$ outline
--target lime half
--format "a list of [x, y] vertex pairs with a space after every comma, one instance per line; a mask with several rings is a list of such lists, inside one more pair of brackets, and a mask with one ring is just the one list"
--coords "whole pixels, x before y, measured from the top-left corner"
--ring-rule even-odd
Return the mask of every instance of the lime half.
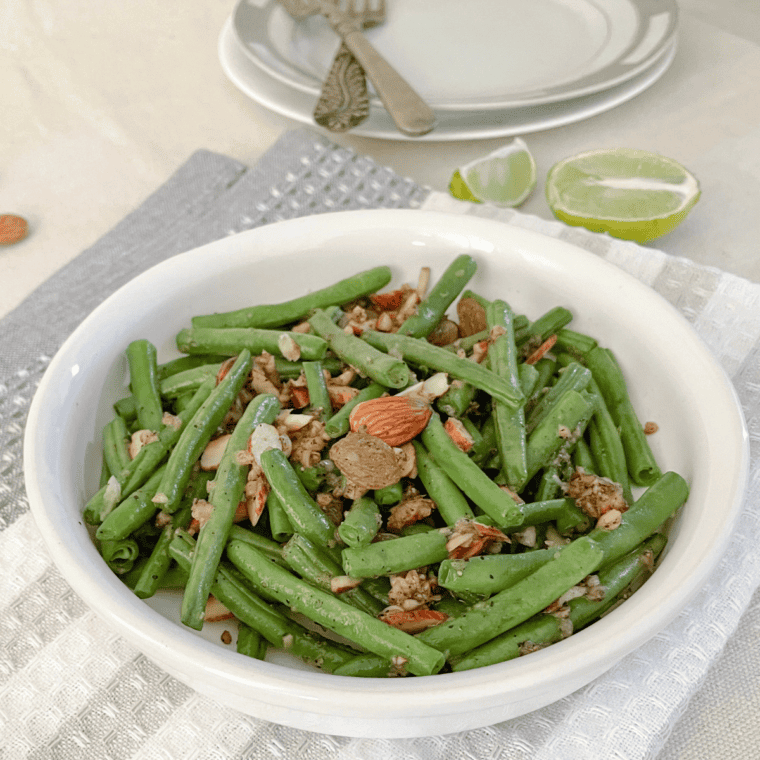
[[606, 232], [615, 237], [640, 242], [652, 240], [668, 233], [681, 223], [701, 196], [698, 180], [677, 161], [647, 151], [619, 148], [587, 152], [559, 161], [549, 172], [546, 183], [547, 202], [555, 216], [567, 224], [584, 227], [595, 232]]
[[530, 194], [536, 186], [536, 166], [532, 155], [523, 141], [517, 138], [510, 143], [484, 157], [472, 161], [454, 172], [450, 185], [450, 192], [455, 198], [475, 202], [488, 202], [501, 206], [513, 207], [522, 203]]

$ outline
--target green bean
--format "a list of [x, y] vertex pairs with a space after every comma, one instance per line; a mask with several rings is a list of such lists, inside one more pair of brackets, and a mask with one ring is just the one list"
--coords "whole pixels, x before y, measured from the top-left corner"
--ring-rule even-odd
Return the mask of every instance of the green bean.
[[377, 291], [384, 287], [390, 282], [391, 272], [388, 266], [379, 266], [364, 271], [326, 287], [297, 298], [276, 304], [264, 304], [224, 313], [192, 317], [192, 325], [198, 327], [274, 327], [295, 322], [307, 316], [314, 309], [343, 304]]
[[[572, 624], [572, 632], [578, 631], [605, 613], [620, 600], [630, 585], [644, 578], [650, 570], [652, 561], [661, 553], [666, 541], [665, 537], [659, 534], [650, 538], [608, 568], [597, 573], [600, 587], [604, 589], [604, 597], [597, 601], [584, 596], [573, 599], [566, 603], [568, 614], [566, 619]], [[548, 613], [540, 613], [525, 622], [455, 659], [451, 666], [454, 671], [463, 671], [513, 659], [521, 655], [524, 647], [545, 647], [566, 637], [559, 617]]]
[[413, 440], [417, 463], [418, 475], [430, 499], [435, 502], [441, 517], [448, 526], [454, 526], [459, 519], [465, 518], [474, 519], [474, 514], [467, 500], [461, 491], [448, 475], [444, 466], [439, 465], [419, 440]]
[[575, 390], [567, 390], [557, 401], [542, 420], [528, 436], [527, 445], [527, 470], [528, 480], [555, 457], [566, 443], [572, 444], [574, 437], [585, 428], [594, 411], [593, 401]]
[[283, 556], [290, 567], [305, 580], [311, 582], [317, 587], [341, 599], [352, 606], [362, 610], [373, 616], [379, 615], [382, 611], [384, 606], [360, 586], [339, 592], [333, 590], [331, 584], [332, 579], [343, 575], [343, 570], [340, 564], [327, 553], [299, 534], [294, 534], [283, 547]]
[[448, 540], [447, 531], [433, 530], [406, 536], [384, 540], [361, 546], [347, 547], [342, 550], [343, 567], [346, 574], [355, 578], [369, 578], [400, 573], [442, 561], [447, 555], [446, 544]]
[[566, 328], [556, 331], [557, 339], [554, 350], [566, 352], [574, 357], [583, 358], [587, 353], [595, 348], [598, 344], [595, 339], [587, 335]]
[[238, 357], [224, 378], [215, 387], [187, 425], [183, 426], [179, 439], [170, 454], [165, 472], [154, 499], [164, 511], [171, 513], [177, 509], [183, 492], [189, 480], [193, 467], [213, 435], [223, 420], [246, 380], [250, 371], [252, 362], [250, 353], [245, 349]]
[[538, 388], [541, 378], [539, 371], [534, 364], [519, 363], [517, 368], [519, 383], [523, 396], [526, 400], [532, 396]]
[[356, 655], [334, 671], [334, 675], [374, 678], [389, 677], [393, 671], [393, 665], [389, 658], [371, 653], [361, 653]]
[[276, 492], [271, 490], [267, 498], [266, 508], [269, 518], [269, 524], [270, 532], [274, 540], [278, 542], [283, 543], [289, 539], [295, 532], [293, 527], [282, 503]]
[[391, 658], [401, 657], [406, 659], [406, 670], [415, 675], [430, 675], [436, 673], [443, 667], [444, 659], [440, 652], [421, 643], [418, 639], [379, 620], [314, 587], [272, 563], [254, 548], [246, 544], [233, 540], [228, 544], [227, 555], [254, 587], [262, 589], [295, 611], [308, 617], [318, 624], [354, 642], [368, 651]]
[[160, 383], [170, 376], [198, 367], [212, 365], [219, 365], [229, 357], [219, 354], [198, 354], [196, 355], [184, 355], [174, 359], [158, 365], [158, 369], [157, 376]]
[[489, 596], [511, 586], [526, 577], [553, 558], [561, 548], [556, 546], [551, 548], [515, 554], [480, 555], [467, 559], [445, 559], [440, 564], [437, 578], [440, 586], [458, 594], [469, 593], [485, 596]]
[[560, 371], [556, 383], [546, 389], [544, 393], [531, 410], [526, 421], [526, 428], [528, 435], [532, 432], [564, 393], [569, 390], [583, 391], [589, 387], [592, 377], [591, 371], [577, 362], [572, 362]]
[[448, 373], [452, 377], [470, 383], [513, 408], [518, 406], [523, 402], [522, 393], [503, 383], [498, 375], [485, 367], [467, 359], [461, 358], [443, 348], [435, 346], [425, 341], [394, 333], [384, 333], [367, 329], [362, 335], [362, 339], [370, 345], [388, 352], [400, 353], [405, 361], [434, 370]]
[[551, 561], [544, 564], [529, 575], [512, 586], [473, 606], [466, 612], [418, 634], [417, 639], [445, 653], [448, 658], [462, 653], [480, 645], [532, 617], [587, 576], [598, 569], [604, 557], [604, 553], [593, 540], [583, 536], [562, 547]]
[[[347, 647], [331, 642], [307, 630], [302, 626], [284, 615], [271, 604], [265, 601], [251, 589], [243, 575], [231, 564], [222, 561], [219, 566], [210, 593], [228, 608], [237, 619], [260, 633], [273, 646], [284, 649], [306, 661], [318, 664], [325, 672], [330, 672], [353, 656], [355, 652]], [[170, 546], [170, 553], [177, 562], [189, 570], [195, 543], [191, 536], [178, 531]], [[271, 562], [261, 554], [265, 562]]]
[[462, 417], [467, 413], [474, 401], [478, 389], [473, 385], [460, 380], [454, 380], [450, 384], [446, 392], [436, 400], [435, 406], [440, 412], [452, 417]]
[[95, 535], [98, 540], [119, 540], [128, 538], [135, 530], [154, 517], [158, 510], [158, 505], [151, 501], [161, 481], [166, 465], [162, 465], [153, 473], [143, 486], [137, 489], [123, 500], [109, 513], [98, 527]]
[[366, 496], [354, 500], [349, 510], [345, 513], [342, 521], [338, 528], [338, 534], [344, 543], [349, 546], [358, 546], [368, 544], [375, 538], [382, 523], [382, 518], [377, 503]]
[[[496, 441], [500, 459], [501, 470], [507, 485], [513, 488], [522, 485], [527, 479], [527, 458], [525, 414], [523, 406], [514, 407], [506, 406], [495, 399], [492, 405], [492, 413], [496, 426]], [[522, 394], [518, 366], [517, 350], [514, 333], [514, 314], [507, 303], [497, 299], [491, 303], [486, 311], [488, 325], [492, 332], [496, 329], [504, 331], [496, 337], [489, 348], [488, 359], [491, 369], [518, 393]]]
[[346, 434], [349, 430], [349, 417], [353, 408], [364, 401], [378, 398], [387, 392], [387, 387], [378, 383], [373, 381], [363, 388], [359, 392], [356, 396], [345, 404], [326, 421], [325, 426], [325, 433], [331, 438], [336, 438]]
[[211, 377], [216, 378], [221, 367], [221, 362], [212, 364], [205, 364], [177, 372], [168, 376], [160, 381], [159, 386], [160, 393], [163, 398], [171, 399], [175, 399], [189, 392], [194, 392], [207, 378]]
[[590, 527], [588, 516], [576, 506], [574, 500], [569, 498], [557, 498], [555, 499], [528, 502], [520, 505], [522, 516], [521, 524], [510, 526], [501, 526], [505, 532], [517, 532], [528, 526], [534, 526], [551, 521], [561, 521], [563, 528], [562, 533], [573, 529], [583, 532]]
[[250, 465], [238, 463], [237, 454], [242, 450], [246, 450], [252, 433], [259, 424], [272, 423], [281, 409], [279, 398], [270, 394], [259, 394], [249, 404], [235, 427], [227, 444], [216, 472], [210, 498], [213, 509], [208, 520], [200, 529], [182, 602], [181, 619], [185, 625], [199, 630], [202, 626], [205, 606], [233, 521], [237, 507], [242, 497]]
[[281, 543], [239, 525], [233, 524], [230, 529], [229, 538], [233, 538], [245, 542], [250, 543], [266, 555], [271, 560], [285, 567], [289, 567], [283, 556], [282, 547]]
[[566, 307], [558, 306], [551, 309], [530, 324], [523, 332], [522, 338], [518, 339], [518, 343], [527, 343], [530, 338], [537, 340], [542, 342], [552, 335], [556, 333], [572, 321], [572, 314]]
[[157, 354], [155, 346], [147, 340], [139, 339], [131, 342], [127, 347], [126, 352], [129, 367], [131, 391], [136, 403], [137, 417], [141, 428], [155, 431], [159, 430], [162, 424], [163, 412], [158, 384], [157, 369]]
[[281, 341], [283, 337], [297, 345], [302, 360], [318, 360], [324, 358], [327, 351], [327, 343], [320, 336], [296, 332], [258, 328], [215, 328], [196, 327], [182, 329], [176, 336], [176, 343], [179, 351], [190, 354], [213, 352], [233, 357], [247, 349], [253, 356], [266, 352], [278, 356], [283, 356]]
[[689, 488], [683, 477], [673, 472], [666, 472], [643, 492], [630, 508], [622, 514], [621, 524], [613, 530], [606, 530], [597, 527], [588, 534], [605, 552], [605, 566], [634, 548], [655, 531], [684, 504], [688, 496]]
[[[584, 437], [579, 437], [575, 444], [572, 455], [572, 461], [575, 468], [580, 468], [590, 473], [599, 474], [597, 465], [588, 443]], [[593, 419], [589, 422], [589, 426]]]
[[117, 474], [128, 467], [130, 459], [127, 441], [129, 437], [125, 421], [121, 416], [117, 415], [105, 425], [103, 432], [103, 456], [110, 473]]
[[260, 660], [264, 660], [268, 647], [268, 643], [264, 637], [257, 631], [244, 623], [238, 623], [238, 633], [236, 645], [236, 651], [240, 654]]
[[179, 439], [182, 432], [213, 391], [215, 380], [209, 379], [196, 392], [191, 403], [178, 415], [180, 425], [164, 425], [158, 433], [158, 440], [143, 446], [124, 471], [114, 476], [114, 488], [110, 483], [103, 486], [91, 497], [85, 506], [83, 516], [87, 524], [98, 525], [103, 521], [113, 508], [147, 481]]
[[378, 505], [385, 506], [389, 506], [397, 504], [402, 500], [404, 493], [404, 486], [402, 481], [397, 482], [373, 491], [374, 500]]
[[139, 556], [139, 547], [136, 541], [130, 538], [114, 541], [104, 541], [100, 543], [99, 547], [101, 555], [111, 570], [117, 574], [121, 575], [130, 571]]
[[[275, 371], [280, 378], [287, 379], [297, 379], [301, 374], [303, 370], [303, 362], [300, 360], [294, 361], [285, 359], [284, 357], [276, 356], [274, 358]], [[320, 360], [324, 369], [334, 375], [339, 374], [345, 367], [342, 361], [338, 358], [328, 354]]]
[[416, 313], [405, 320], [399, 328], [399, 333], [416, 338], [427, 338], [443, 317], [449, 307], [475, 273], [477, 268], [477, 264], [474, 258], [466, 254], [461, 254], [450, 263], [428, 294], [417, 307]]
[[592, 378], [589, 389], [596, 399], [596, 411], [589, 424], [589, 446], [598, 468], [597, 474], [608, 478], [621, 485], [626, 502], [630, 504], [633, 500], [627, 466], [626, 457], [619, 431], [612, 417], [595, 380]]
[[336, 543], [336, 528], [305, 489], [287, 456], [280, 449], [268, 449], [261, 454], [261, 466], [272, 491], [279, 500], [294, 530], [309, 539], [318, 546], [333, 547]]
[[327, 341], [332, 351], [344, 361], [375, 382], [387, 388], [403, 388], [410, 384], [410, 370], [404, 362], [386, 354], [354, 335], [346, 333], [337, 326], [324, 310], [317, 310], [309, 319], [309, 323], [318, 334]]
[[454, 444], [444, 428], [439, 416], [435, 412], [421, 435], [421, 442], [433, 458], [465, 495], [488, 515], [494, 519], [497, 525], [509, 525], [520, 519], [520, 510], [514, 499], [502, 489], [474, 462]]
[[136, 402], [134, 396], [130, 395], [115, 402], [113, 406], [115, 413], [129, 423], [137, 420], [137, 411]]
[[[177, 529], [187, 528], [192, 520], [192, 508], [196, 499], [205, 498], [208, 494], [208, 484], [213, 474], [209, 472], [198, 471], [194, 476], [188, 489], [188, 493], [184, 498], [182, 507], [170, 517], [168, 524], [162, 529], [140, 576], [134, 584], [134, 593], [140, 598], [148, 598], [154, 595], [161, 586], [164, 578], [172, 563], [169, 546]], [[188, 578], [184, 577], [183, 588], [187, 583]]]
[[609, 349], [598, 347], [586, 354], [586, 360], [614, 422], [619, 430], [630, 476], [634, 484], [647, 486], [654, 482], [661, 473], [630, 398], [622, 371]]
[[308, 411], [318, 415], [322, 421], [327, 421], [332, 415], [333, 411], [322, 363], [318, 361], [305, 361], [303, 364], [303, 371], [306, 382], [309, 395], [309, 402]]

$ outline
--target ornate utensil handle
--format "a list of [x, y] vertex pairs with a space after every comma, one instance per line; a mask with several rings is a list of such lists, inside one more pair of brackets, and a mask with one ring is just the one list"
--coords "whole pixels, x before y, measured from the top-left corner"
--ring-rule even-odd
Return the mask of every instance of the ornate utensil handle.
[[315, 122], [333, 132], [344, 132], [356, 127], [368, 117], [370, 109], [364, 70], [345, 45], [341, 45], [322, 88], [320, 97], [314, 111]]

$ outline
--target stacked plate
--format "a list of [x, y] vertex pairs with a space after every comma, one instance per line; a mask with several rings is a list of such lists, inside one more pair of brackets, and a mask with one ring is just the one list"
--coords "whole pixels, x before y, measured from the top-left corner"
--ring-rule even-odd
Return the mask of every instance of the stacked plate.
[[[409, 138], [397, 130], [378, 98], [372, 97], [369, 117], [351, 134], [388, 139], [433, 141], [489, 138], [529, 133], [585, 119], [624, 103], [654, 84], [667, 70], [676, 54], [678, 10], [673, 0], [408, 0], [387, 0], [387, 22], [365, 32], [369, 40], [436, 111], [437, 127], [423, 138]], [[296, 121], [313, 125], [313, 111], [340, 41], [323, 17], [316, 15], [296, 22], [276, 0], [240, 0], [220, 33], [219, 56], [223, 69], [233, 83], [256, 102]]]

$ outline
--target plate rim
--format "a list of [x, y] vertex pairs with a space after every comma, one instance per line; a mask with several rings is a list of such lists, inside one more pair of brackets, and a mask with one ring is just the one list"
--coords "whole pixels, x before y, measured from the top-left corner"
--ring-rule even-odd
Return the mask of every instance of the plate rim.
[[[634, 11], [639, 25], [639, 36], [635, 35], [615, 61], [630, 56], [642, 39], [642, 19], [667, 13], [668, 22], [659, 39], [646, 55], [616, 75], [606, 78], [597, 75], [594, 82], [583, 85], [563, 85], [553, 89], [534, 89], [519, 96], [507, 97], [503, 100], [487, 99], [444, 100], [428, 98], [429, 105], [438, 112], [479, 110], [484, 111], [533, 106], [548, 105], [597, 93], [624, 83], [642, 73], [655, 64], [677, 33], [679, 20], [679, 10], [676, 0], [618, 0], [630, 5]], [[269, 42], [269, 18], [274, 14], [287, 14], [276, 0], [259, 0], [255, 3], [248, 0], [237, 0], [231, 13], [232, 31], [246, 57], [257, 66], [282, 83], [317, 98], [322, 85], [319, 76], [285, 57]], [[240, 27], [240, 16], [249, 10], [261, 15], [261, 23], [252, 27], [261, 34], [250, 41]], [[259, 50], [266, 49], [269, 60], [256, 53], [249, 45], [253, 41]], [[370, 92], [370, 103], [375, 106], [382, 106], [379, 98]], [[597, 6], [604, 5], [596, 0], [573, 0]]]

